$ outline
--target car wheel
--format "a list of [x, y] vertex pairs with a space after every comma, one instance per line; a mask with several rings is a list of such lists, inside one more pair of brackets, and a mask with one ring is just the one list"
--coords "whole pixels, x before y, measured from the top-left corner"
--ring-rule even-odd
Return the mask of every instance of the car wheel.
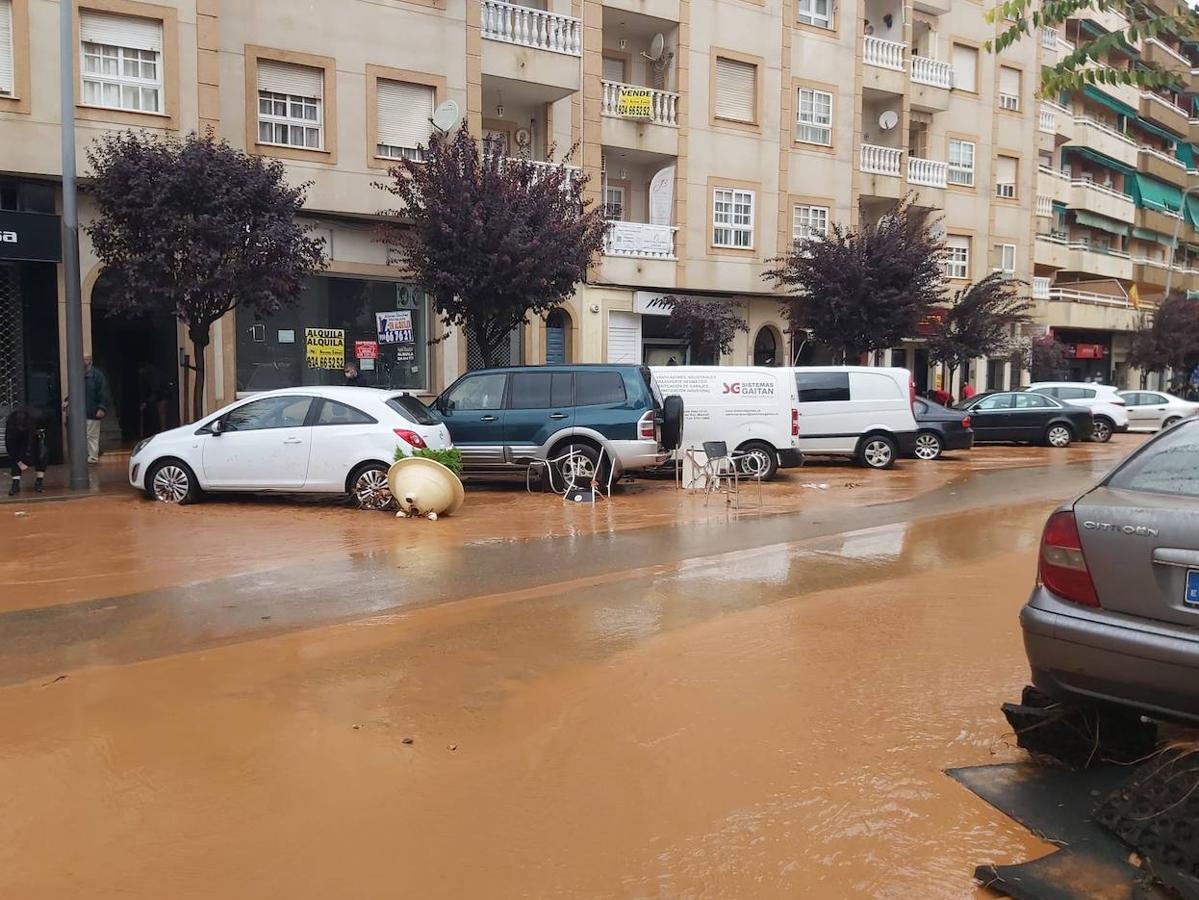
[[921, 432], [917, 435], [914, 447], [914, 454], [918, 459], [927, 461], [936, 460], [943, 454], [943, 444], [940, 438], [933, 432]]
[[1173, 416], [1166, 419], [1163, 423], [1162, 428], [1164, 429], [1169, 428], [1181, 421], [1181, 417]]
[[388, 483], [388, 467], [378, 461], [364, 464], [354, 471], [349, 480], [350, 487], [349, 494], [359, 509], [374, 510], [382, 510], [388, 508], [393, 500]]
[[1046, 430], [1045, 441], [1048, 446], [1058, 448], [1067, 447], [1073, 439], [1073, 435], [1071, 429], [1067, 426], [1063, 424], [1053, 424]]
[[891, 438], [885, 435], [871, 435], [864, 439], [859, 446], [858, 455], [859, 463], [867, 467], [875, 469], [885, 469], [893, 465], [896, 455], [896, 444]]
[[778, 454], [772, 446], [763, 442], [749, 442], [737, 450], [739, 454], [737, 461], [739, 473], [744, 476], [769, 481], [775, 477], [778, 467]]
[[1114, 424], [1111, 420], [1100, 416], [1093, 419], [1092, 440], [1101, 443], [1106, 443], [1111, 439], [1114, 429]]
[[177, 459], [166, 459], [155, 463], [147, 474], [146, 481], [146, 492], [152, 499], [162, 502], [182, 505], [193, 502], [197, 498], [199, 491], [195, 476], [189, 466]]
[[552, 463], [554, 468], [552, 488], [560, 492], [572, 487], [583, 489], [589, 488], [592, 480], [598, 477], [602, 482], [606, 477], [606, 466], [600, 475], [600, 452], [590, 444], [573, 443], [559, 446], [552, 454], [552, 458], [559, 461]]

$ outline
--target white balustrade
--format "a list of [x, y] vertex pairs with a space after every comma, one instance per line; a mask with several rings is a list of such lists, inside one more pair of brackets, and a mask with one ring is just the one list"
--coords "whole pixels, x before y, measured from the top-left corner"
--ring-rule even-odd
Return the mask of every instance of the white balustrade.
[[1042, 195], [1038, 194], [1036, 201], [1036, 215], [1043, 217], [1053, 217], [1053, 198], [1048, 195]]
[[866, 64], [878, 67], [903, 71], [904, 44], [898, 42], [886, 40], [867, 35], [864, 39], [864, 60]]
[[671, 260], [675, 258], [675, 235], [677, 227], [673, 226], [621, 221], [609, 221], [605, 239], [604, 254], [613, 256]]
[[911, 61], [911, 77], [914, 82], [948, 89], [952, 88], [952, 65], [947, 62], [922, 56], [912, 56]]
[[1039, 108], [1039, 131], [1053, 135], [1056, 131], [1056, 114], [1054, 110], [1043, 105]]
[[943, 188], [947, 185], [948, 166], [946, 162], [925, 159], [909, 156], [907, 168], [907, 180], [911, 184]]
[[1047, 277], [1035, 276], [1033, 279], [1033, 288], [1032, 295], [1034, 299], [1050, 299], [1051, 278]]
[[481, 28], [483, 37], [575, 56], [581, 56], [582, 40], [582, 23], [580, 19], [530, 7], [493, 0], [481, 0]]
[[902, 151], [898, 148], [894, 148], [862, 143], [860, 150], [860, 167], [862, 172], [900, 177]]
[[[677, 126], [677, 115], [679, 94], [640, 86], [607, 81], [602, 81], [602, 113], [607, 116], [647, 121], [670, 126]], [[630, 95], [637, 97], [648, 96], [648, 104], [629, 104]]]
[[1058, 34], [1057, 30], [1052, 28], [1042, 27], [1040, 30], [1041, 42], [1044, 47], [1051, 50], [1056, 50], [1058, 45]]

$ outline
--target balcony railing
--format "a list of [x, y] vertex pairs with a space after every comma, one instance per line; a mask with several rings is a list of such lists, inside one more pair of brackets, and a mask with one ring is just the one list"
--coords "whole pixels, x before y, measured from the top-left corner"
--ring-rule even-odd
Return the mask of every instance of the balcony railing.
[[602, 114], [608, 116], [645, 121], [671, 126], [677, 126], [678, 94], [645, 87], [608, 81], [602, 81]]
[[1150, 37], [1146, 42], [1172, 57], [1189, 70], [1191, 66], [1190, 60], [1163, 42], [1156, 38]]
[[1145, 145], [1141, 145], [1138, 149], [1140, 153], [1151, 155], [1165, 162], [1184, 170], [1185, 172], [1186, 166], [1184, 162], [1161, 151], [1153, 147]]
[[1036, 203], [1036, 215], [1044, 217], [1053, 217], [1053, 198], [1048, 195], [1037, 194]]
[[1147, 99], [1156, 102], [1171, 111], [1184, 118], [1188, 118], [1188, 114], [1186, 110], [1178, 106], [1171, 101], [1151, 91], [1145, 91], [1141, 92], [1141, 99]]
[[1127, 260], [1131, 258], [1127, 252], [1116, 250], [1102, 244], [1093, 244], [1087, 239], [1070, 241], [1068, 244], [1069, 249], [1073, 250], [1099, 254]]
[[580, 19], [529, 7], [493, 0], [481, 0], [481, 28], [483, 37], [495, 40], [581, 57], [582, 37], [582, 23]]
[[605, 239], [604, 254], [612, 256], [671, 260], [675, 259], [675, 240], [676, 226], [670, 226], [621, 221], [609, 221]]
[[898, 148], [885, 147], [863, 143], [860, 149], [860, 167], [862, 172], [898, 177], [900, 176], [902, 151]]
[[911, 184], [942, 188], [947, 186], [948, 163], [944, 162], [908, 156], [907, 179]]
[[1074, 53], [1075, 45], [1063, 35], [1059, 34], [1057, 38], [1057, 48], [1064, 54]]
[[1039, 131], [1052, 134], [1056, 133], [1056, 114], [1054, 110], [1043, 105], [1039, 108]]
[[948, 89], [952, 88], [952, 65], [947, 62], [920, 56], [912, 56], [911, 61], [911, 77], [914, 82]]
[[1136, 148], [1136, 142], [1127, 136], [1100, 122], [1087, 116], [1075, 116], [1074, 121], [1076, 125], [1084, 125], [1092, 127], [1103, 132], [1112, 138], [1117, 139]]
[[1049, 299], [1051, 286], [1051, 278], [1037, 276], [1033, 278], [1033, 286], [1032, 295], [1034, 299]]
[[1110, 187], [1085, 179], [1072, 179], [1071, 186], [1075, 188], [1081, 188], [1093, 192], [1099, 193], [1108, 197], [1112, 198], [1132, 204], [1133, 200], [1129, 195]]
[[1056, 50], [1058, 45], [1058, 33], [1056, 29], [1043, 27], [1040, 30], [1040, 35], [1042, 46], [1051, 50]]
[[1092, 303], [1099, 305], [1119, 307], [1127, 307], [1131, 305], [1127, 297], [1116, 296], [1087, 291], [1082, 291], [1066, 288], [1051, 287], [1047, 299], [1072, 302]]
[[901, 43], [877, 38], [869, 35], [864, 37], [864, 60], [866, 64], [878, 67], [901, 71], [904, 69], [903, 61], [905, 45]]

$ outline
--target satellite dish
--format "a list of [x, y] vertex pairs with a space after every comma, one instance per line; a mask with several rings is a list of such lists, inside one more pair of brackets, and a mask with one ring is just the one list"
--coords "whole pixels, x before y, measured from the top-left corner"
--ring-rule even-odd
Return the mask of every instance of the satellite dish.
[[657, 62], [661, 57], [665, 47], [665, 39], [663, 33], [656, 33], [651, 40], [650, 48], [648, 52], [643, 52], [643, 56], [652, 61]]
[[437, 106], [431, 118], [432, 124], [441, 131], [448, 131], [456, 125], [460, 118], [460, 108], [454, 100], [448, 99]]
[[878, 123], [882, 130], [887, 131], [895, 127], [898, 123], [898, 114], [893, 110], [886, 110], [879, 116]]

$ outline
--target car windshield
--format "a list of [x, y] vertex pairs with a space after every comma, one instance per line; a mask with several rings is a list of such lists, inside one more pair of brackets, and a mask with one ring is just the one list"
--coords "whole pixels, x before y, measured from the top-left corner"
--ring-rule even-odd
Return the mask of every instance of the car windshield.
[[440, 417], [417, 398], [410, 395], [401, 394], [388, 398], [387, 405], [413, 424], [425, 425], [435, 425], [440, 423]]
[[1193, 497], [1199, 497], [1199, 422], [1165, 432], [1162, 437], [1148, 445], [1111, 476], [1107, 486], [1118, 489]]

